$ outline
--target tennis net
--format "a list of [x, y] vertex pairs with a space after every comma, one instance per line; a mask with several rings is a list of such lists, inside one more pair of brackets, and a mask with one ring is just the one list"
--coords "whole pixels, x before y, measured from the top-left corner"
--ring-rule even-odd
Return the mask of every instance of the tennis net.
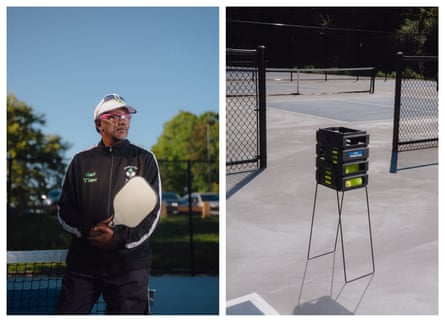
[[375, 83], [375, 67], [358, 67], [356, 68], [296, 68], [292, 69], [270, 68], [266, 69], [266, 76], [268, 87], [267, 86], [268, 95], [290, 95], [313, 94], [331, 94], [346, 93], [363, 92], [374, 93]]
[[[7, 251], [7, 314], [12, 315], [16, 314], [21, 315], [25, 315], [54, 314], [56, 302], [61, 289], [63, 275], [66, 269], [65, 259], [67, 254], [67, 250], [36, 250], [32, 251]], [[105, 310], [105, 304], [101, 296], [91, 311], [92, 314], [103, 314]]]

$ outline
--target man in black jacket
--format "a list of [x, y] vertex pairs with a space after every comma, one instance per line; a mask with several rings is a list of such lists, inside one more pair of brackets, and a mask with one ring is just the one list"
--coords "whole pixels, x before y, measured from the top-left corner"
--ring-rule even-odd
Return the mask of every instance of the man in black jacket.
[[[161, 183], [156, 158], [152, 153], [130, 143], [127, 139], [132, 114], [136, 113], [135, 109], [127, 104], [123, 98], [116, 94], [110, 94], [101, 99], [94, 112], [94, 120], [97, 131], [102, 137], [98, 145], [75, 155], [68, 168], [63, 185], [59, 206], [58, 218], [62, 228], [72, 235], [67, 261], [68, 268], [63, 280], [61, 293], [56, 306], [56, 313], [62, 314], [77, 313], [89, 313], [101, 293], [107, 305], [107, 313], [122, 313], [143, 314], [148, 312], [148, 282], [151, 259], [149, 239], [159, 220], [161, 197]], [[110, 226], [113, 216], [113, 198], [126, 182], [135, 175], [144, 177], [158, 195], [156, 207], [136, 227], [130, 228], [122, 225]]]

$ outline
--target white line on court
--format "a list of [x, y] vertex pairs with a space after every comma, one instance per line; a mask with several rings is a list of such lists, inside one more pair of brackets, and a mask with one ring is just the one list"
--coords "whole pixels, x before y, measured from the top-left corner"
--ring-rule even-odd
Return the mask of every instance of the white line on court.
[[[259, 294], [255, 293], [252, 293], [238, 298], [227, 301], [226, 307], [229, 309], [230, 307], [239, 306], [237, 307], [242, 307], [242, 305], [248, 305], [249, 303], [253, 305], [264, 315], [280, 315], [275, 309], [262, 298]], [[242, 311], [242, 308], [238, 310], [238, 311]]]

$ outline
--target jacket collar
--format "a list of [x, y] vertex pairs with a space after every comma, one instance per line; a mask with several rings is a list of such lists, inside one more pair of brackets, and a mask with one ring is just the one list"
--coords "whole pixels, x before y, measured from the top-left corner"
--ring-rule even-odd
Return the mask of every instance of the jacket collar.
[[124, 139], [126, 140], [123, 140], [119, 143], [111, 147], [109, 147], [105, 146], [102, 140], [99, 142], [98, 147], [102, 150], [108, 152], [113, 152], [117, 154], [120, 154], [124, 152], [130, 144], [129, 140], [128, 139]]

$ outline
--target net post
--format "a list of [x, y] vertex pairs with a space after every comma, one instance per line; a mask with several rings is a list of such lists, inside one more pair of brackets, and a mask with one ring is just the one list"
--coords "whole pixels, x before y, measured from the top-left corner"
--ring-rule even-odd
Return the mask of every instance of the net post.
[[300, 93], [299, 89], [300, 79], [300, 70], [298, 70], [297, 73], [297, 95], [301, 94]]
[[375, 90], [375, 84], [376, 72], [376, 68], [373, 68], [371, 72], [370, 83], [370, 94], [374, 94]]

